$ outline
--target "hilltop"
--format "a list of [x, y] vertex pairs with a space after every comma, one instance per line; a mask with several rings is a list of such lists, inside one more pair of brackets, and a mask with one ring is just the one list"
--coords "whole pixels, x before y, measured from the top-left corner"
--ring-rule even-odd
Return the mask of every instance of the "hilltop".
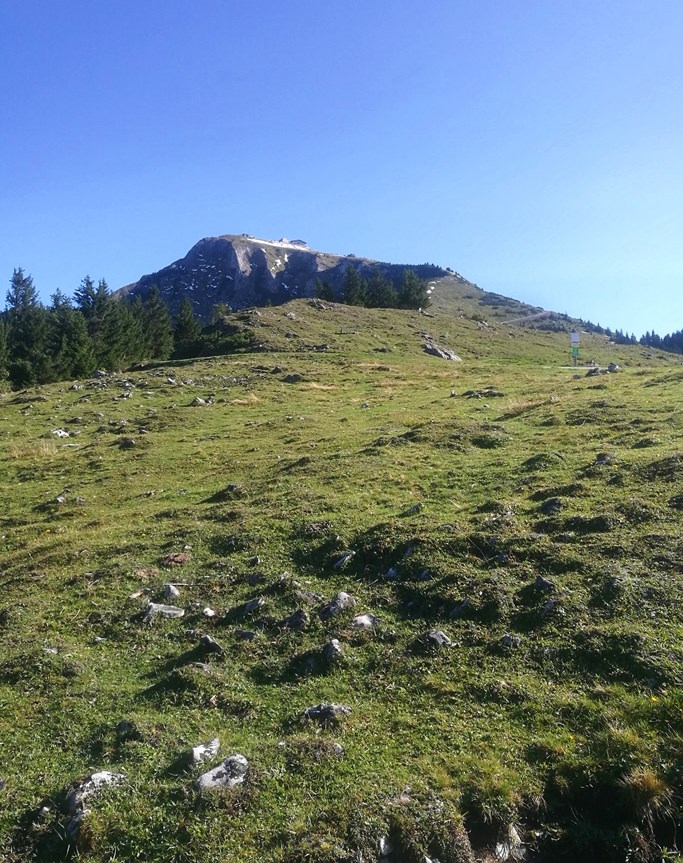
[[[518, 327], [503, 299], [484, 318], [475, 287], [462, 285], [462, 297], [438, 288], [439, 277], [428, 314], [302, 300], [233, 313], [230, 324], [254, 332], [253, 346], [233, 356], [149, 363], [130, 371], [1, 395], [0, 638], [0, 857], [10, 863], [63, 859], [203, 863], [233, 860], [281, 863], [466, 863], [495, 860], [568, 861], [679, 860], [683, 787], [682, 650], [683, 371], [678, 358], [584, 334], [582, 349], [602, 369], [568, 369], [567, 334]], [[198, 778], [224, 761], [235, 786], [206, 791]], [[425, 352], [432, 344], [460, 357], [449, 362]]]

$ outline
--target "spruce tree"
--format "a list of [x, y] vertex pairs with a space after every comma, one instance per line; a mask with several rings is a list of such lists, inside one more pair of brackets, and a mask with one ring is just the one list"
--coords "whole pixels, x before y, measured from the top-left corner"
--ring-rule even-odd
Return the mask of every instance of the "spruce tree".
[[170, 315], [166, 304], [161, 297], [158, 287], [154, 285], [151, 289], [143, 305], [145, 351], [148, 358], [161, 359], [167, 359], [171, 355], [173, 348], [173, 333]]
[[49, 357], [47, 312], [39, 302], [36, 290], [31, 276], [26, 275], [21, 268], [14, 270], [6, 297], [7, 305], [6, 319], [8, 327], [7, 338], [8, 364], [9, 377], [13, 385], [18, 387], [47, 382], [51, 377]]
[[335, 296], [332, 288], [328, 281], [324, 281], [319, 278], [316, 278], [316, 286], [315, 295], [318, 299], [330, 302], [335, 302]]
[[92, 342], [88, 332], [85, 318], [59, 290], [52, 297], [52, 305], [49, 311], [50, 333], [49, 337], [53, 377], [57, 380], [90, 376], [96, 367], [96, 360]]
[[367, 284], [358, 271], [353, 266], [349, 266], [346, 272], [343, 297], [344, 303], [348, 305], [362, 306], [366, 304], [367, 298]]
[[398, 293], [398, 307], [404, 309], [419, 309], [428, 307], [430, 302], [427, 290], [427, 285], [425, 281], [420, 279], [412, 269], [406, 268], [404, 271], [402, 281]]
[[385, 277], [379, 268], [375, 268], [368, 282], [367, 301], [367, 306], [378, 308], [393, 308], [397, 306], [398, 300], [397, 292], [392, 283], [389, 279]]
[[0, 391], [2, 388], [3, 381], [6, 381], [8, 377], [8, 356], [7, 333], [7, 325], [5, 321], [4, 315], [0, 314]]
[[195, 317], [190, 299], [185, 295], [181, 304], [176, 320], [174, 330], [174, 357], [179, 358], [185, 358], [197, 355], [199, 347], [199, 339], [201, 332], [201, 326]]

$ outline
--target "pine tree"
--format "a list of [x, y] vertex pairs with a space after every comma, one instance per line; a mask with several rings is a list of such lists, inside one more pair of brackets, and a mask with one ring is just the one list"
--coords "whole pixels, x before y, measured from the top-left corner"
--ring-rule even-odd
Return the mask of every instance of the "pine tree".
[[330, 302], [335, 302], [335, 296], [332, 288], [329, 282], [321, 280], [320, 278], [316, 278], [316, 286], [315, 295], [318, 299]]
[[4, 315], [0, 314], [0, 389], [2, 388], [2, 384], [8, 377], [8, 355], [7, 332], [7, 325], [5, 321]]
[[379, 268], [375, 268], [368, 282], [367, 301], [367, 305], [371, 307], [382, 308], [396, 308], [398, 301], [398, 296], [395, 288], [390, 280], [384, 276]]
[[398, 293], [398, 304], [399, 308], [408, 309], [420, 309], [428, 307], [430, 304], [426, 281], [420, 279], [412, 269], [406, 268], [404, 271], [402, 281]]
[[88, 332], [85, 318], [61, 292], [57, 291], [52, 298], [52, 305], [49, 312], [50, 334], [49, 339], [53, 376], [57, 380], [90, 376], [96, 367], [96, 360], [92, 342]]
[[104, 333], [105, 321], [112, 306], [116, 301], [112, 298], [105, 279], [100, 279], [96, 287], [90, 276], [85, 276], [74, 295], [77, 309], [81, 312], [86, 321], [88, 333], [91, 337], [97, 365], [112, 368], [108, 364], [108, 359], [111, 353], [112, 347]]
[[6, 319], [7, 329], [8, 371], [12, 384], [17, 387], [46, 382], [50, 379], [50, 367], [48, 349], [48, 320], [46, 311], [39, 302], [36, 290], [31, 276], [26, 275], [21, 268], [14, 270], [6, 297], [7, 305]]
[[201, 326], [195, 317], [190, 299], [186, 295], [181, 304], [175, 324], [174, 331], [174, 357], [179, 358], [185, 358], [197, 355], [199, 346], [198, 342], [201, 332]]
[[367, 284], [358, 271], [353, 266], [349, 266], [346, 273], [343, 297], [344, 303], [348, 305], [362, 306], [366, 304], [367, 298]]
[[145, 350], [148, 358], [161, 359], [166, 359], [171, 355], [173, 348], [173, 333], [170, 315], [166, 304], [161, 297], [158, 287], [154, 285], [151, 289], [144, 303], [144, 328]]

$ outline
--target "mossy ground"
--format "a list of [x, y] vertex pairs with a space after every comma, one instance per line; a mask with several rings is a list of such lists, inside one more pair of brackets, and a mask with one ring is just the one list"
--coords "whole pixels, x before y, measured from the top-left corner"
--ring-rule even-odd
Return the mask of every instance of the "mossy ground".
[[[1, 777], [0, 856], [10, 863], [74, 858], [91, 861], [349, 861], [377, 859], [379, 837], [391, 836], [403, 860], [464, 860], [463, 829], [481, 855], [515, 824], [531, 856], [543, 860], [674, 860], [683, 789], [683, 542], [680, 529], [683, 494], [683, 370], [670, 358], [588, 337], [584, 355], [624, 366], [618, 374], [576, 380], [566, 366], [567, 336], [478, 324], [436, 308], [433, 315], [297, 303], [244, 315], [265, 349], [234, 357], [156, 366], [92, 381], [5, 394], [0, 401], [0, 703]], [[241, 751], [251, 764], [248, 782], [236, 792], [199, 796], [178, 760], [189, 747], [218, 735], [224, 756]], [[124, 772], [127, 782], [96, 798], [75, 845], [65, 838], [64, 788], [98, 768]], [[141, 622], [147, 599], [159, 600], [165, 582], [180, 584], [184, 619]], [[353, 709], [336, 727], [320, 728], [300, 720], [302, 709], [327, 700]], [[323, 622], [316, 612], [340, 589], [356, 597], [355, 610]], [[422, 353], [422, 332], [463, 357], [458, 365]], [[332, 636], [345, 645], [344, 661], [328, 667], [320, 652]], [[431, 651], [420, 640], [429, 629], [444, 629], [454, 644]], [[204, 632], [221, 642], [225, 656], [199, 656], [196, 647]], [[374, 633], [357, 632], [350, 618], [365, 611], [381, 619]], [[303, 631], [291, 631], [283, 621], [301, 607], [311, 616]], [[260, 595], [266, 603], [251, 615], [240, 612], [242, 603]], [[164, 567], [165, 554], [190, 551], [182, 566]], [[342, 569], [334, 564], [347, 549], [357, 552]], [[255, 632], [252, 641], [237, 637], [239, 628]], [[196, 395], [213, 403], [192, 407]], [[538, 574], [553, 586], [535, 587]]]

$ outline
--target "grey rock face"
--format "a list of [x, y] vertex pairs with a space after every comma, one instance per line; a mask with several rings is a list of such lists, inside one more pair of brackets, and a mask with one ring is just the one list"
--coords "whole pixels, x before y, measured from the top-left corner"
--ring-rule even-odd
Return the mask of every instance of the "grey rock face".
[[339, 661], [343, 656], [343, 647], [338, 639], [332, 639], [324, 646], [323, 653], [324, 658], [328, 663], [332, 664]]
[[445, 348], [441, 348], [431, 343], [425, 343], [423, 347], [426, 353], [437, 357], [446, 360], [454, 361], [458, 362], [462, 361], [459, 356], [449, 349]]
[[249, 768], [248, 760], [242, 754], [234, 754], [226, 759], [218, 766], [199, 777], [195, 783], [198, 790], [203, 791], [219, 788], [232, 788], [244, 782]]
[[355, 629], [370, 631], [374, 629], [380, 622], [379, 618], [372, 614], [368, 613], [357, 615], [353, 618], [352, 625]]
[[[256, 306], [278, 305], [296, 298], [313, 296], [316, 290], [316, 280], [321, 278], [330, 285], [335, 295], [341, 297], [348, 267], [352, 265], [369, 277], [376, 265], [388, 276], [399, 280], [405, 268], [354, 257], [317, 252], [302, 244], [286, 240], [269, 241], [243, 235], [228, 235], [202, 239], [182, 258], [155, 273], [141, 277], [138, 282], [120, 290], [118, 295], [147, 297], [153, 285], [157, 285], [172, 314], [176, 315], [184, 296], [191, 299], [195, 315], [208, 320], [214, 305], [224, 303], [234, 310]], [[313, 308], [324, 310], [327, 306], [314, 300]], [[425, 275], [419, 265], [414, 268], [419, 276]], [[444, 276], [447, 271], [437, 271]]]

